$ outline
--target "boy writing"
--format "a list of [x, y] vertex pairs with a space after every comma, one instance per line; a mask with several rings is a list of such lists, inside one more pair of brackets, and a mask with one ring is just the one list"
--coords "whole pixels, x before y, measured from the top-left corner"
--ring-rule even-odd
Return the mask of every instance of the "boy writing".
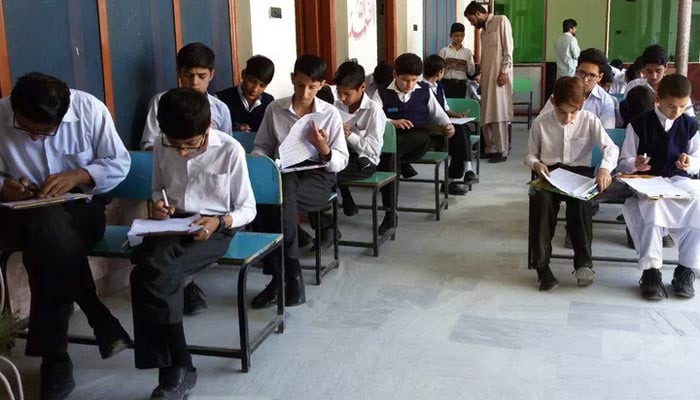
[[274, 77], [274, 63], [268, 58], [261, 55], [256, 55], [247, 60], [245, 69], [241, 72], [242, 82], [237, 86], [217, 92], [217, 97], [228, 106], [233, 124], [233, 131], [254, 132], [258, 130], [267, 106], [274, 100], [273, 96], [264, 91]]
[[647, 300], [661, 300], [666, 294], [662, 281], [661, 270], [663, 259], [662, 248], [662, 237], [667, 229], [675, 230], [679, 239], [679, 265], [675, 268], [672, 286], [675, 294], [681, 297], [690, 298], [694, 296], [694, 268], [700, 267], [700, 215], [696, 213], [699, 190], [697, 183], [688, 177], [700, 171], [700, 148], [697, 131], [698, 125], [695, 119], [685, 114], [691, 90], [690, 81], [682, 75], [674, 74], [663, 77], [657, 86], [656, 107], [632, 119], [627, 128], [618, 171], [625, 173], [640, 173], [663, 177], [672, 184], [692, 194], [693, 200], [674, 200], [668, 199], [653, 201], [645, 198], [631, 197], [626, 200], [622, 210], [639, 258], [638, 267], [643, 270], [640, 282], [641, 295]]
[[154, 143], [152, 188], [153, 198], [152, 214], [155, 219], [165, 220], [175, 215], [202, 215], [193, 224], [202, 226], [193, 236], [147, 236], [142, 245], [136, 248], [134, 256], [135, 267], [131, 274], [131, 288], [135, 342], [134, 346], [135, 366], [140, 369], [159, 368], [159, 382], [150, 399], [183, 399], [195, 385], [197, 377], [187, 346], [182, 322], [184, 282], [187, 277], [221, 258], [227, 250], [235, 229], [244, 226], [253, 220], [256, 214], [255, 201], [248, 175], [245, 153], [241, 145], [228, 134], [210, 127], [211, 119], [210, 106], [206, 95], [192, 88], [178, 88], [166, 92], [159, 100], [158, 121], [162, 134]]
[[[602, 160], [596, 176], [596, 181], [599, 191], [604, 191], [611, 183], [610, 172], [615, 168], [619, 151], [604, 129], [599, 119], [591, 113], [582, 109], [585, 97], [585, 84], [579, 77], [562, 77], [555, 82], [553, 94], [553, 109], [537, 117], [533, 122], [528, 143], [528, 153], [524, 163], [540, 176], [547, 176], [553, 169], [561, 167], [579, 174], [593, 177], [594, 169], [590, 166], [592, 145], [596, 145], [601, 149]], [[540, 291], [548, 291], [560, 285], [549, 268], [549, 260], [551, 253], [551, 242], [557, 222], [557, 216], [561, 201], [566, 201], [566, 219], [574, 251], [574, 272], [579, 286], [588, 286], [592, 284], [594, 277], [591, 248], [592, 230], [592, 211], [590, 202], [540, 189], [536, 189], [532, 199], [534, 203], [530, 224], [531, 234], [535, 239], [532, 245], [533, 265], [537, 271]]]
[[[313, 159], [327, 163], [326, 167], [285, 173], [281, 176], [284, 202], [282, 209], [285, 264], [285, 305], [292, 306], [303, 304], [305, 300], [305, 292], [299, 259], [297, 215], [299, 211], [316, 211], [326, 206], [335, 183], [335, 173], [343, 170], [348, 164], [348, 151], [343, 131], [342, 120], [337, 109], [327, 102], [315, 99], [316, 94], [326, 82], [323, 77], [327, 65], [319, 56], [304, 54], [296, 60], [291, 78], [294, 89], [293, 96], [276, 100], [269, 105], [256, 136], [253, 153], [279, 159], [279, 148], [294, 124], [305, 115], [313, 113], [319, 114], [305, 138], [316, 153]], [[264, 308], [275, 304], [277, 299], [275, 285], [277, 277], [273, 275], [272, 279], [265, 289], [252, 300], [251, 308]], [[280, 217], [273, 212], [260, 212], [260, 222], [261, 227], [269, 232], [278, 230]], [[265, 263], [264, 273], [273, 274], [272, 260], [268, 259]]]

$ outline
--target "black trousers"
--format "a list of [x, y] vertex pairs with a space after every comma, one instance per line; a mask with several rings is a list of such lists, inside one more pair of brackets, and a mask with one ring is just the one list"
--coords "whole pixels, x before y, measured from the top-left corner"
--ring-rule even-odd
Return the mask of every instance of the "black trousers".
[[189, 236], [157, 236], [145, 238], [144, 243], [137, 248], [132, 258], [135, 265], [130, 276], [133, 315], [135, 363], [137, 368], [158, 368], [171, 366], [173, 353], [187, 350], [174, 348], [168, 336], [172, 334], [168, 327], [182, 322], [184, 298], [183, 294], [186, 278], [221, 258], [226, 252], [235, 231], [227, 231], [223, 233], [214, 233], [207, 241], [193, 241]]
[[[469, 129], [463, 124], [461, 125], [454, 125], [455, 133], [452, 137], [448, 139], [448, 153], [450, 156], [450, 161], [448, 169], [448, 177], [451, 179], [459, 179], [463, 178], [465, 172], [465, 162], [472, 161], [471, 146], [469, 138]], [[435, 135], [430, 137], [436, 149], [444, 150], [444, 137]]]
[[[566, 201], [566, 223], [569, 231], [574, 252], [574, 268], [577, 269], [585, 267], [592, 268], [592, 252], [591, 248], [592, 236], [592, 206], [590, 202], [581, 200], [544, 190], [536, 190], [533, 199], [533, 208], [530, 220], [530, 228], [534, 238], [532, 245], [533, 267], [539, 269], [548, 266], [552, 250], [551, 241], [554, 235], [557, 222], [557, 215], [562, 201]], [[579, 173], [592, 176], [592, 168], [573, 169]]]
[[[282, 208], [282, 231], [284, 239], [284, 250], [286, 258], [299, 259], [298, 238], [297, 234], [298, 228], [298, 212], [310, 212], [322, 210], [328, 203], [328, 199], [335, 185], [335, 174], [328, 172], [323, 169], [313, 169], [304, 171], [299, 171], [282, 174], [282, 188], [284, 201]], [[277, 206], [257, 205], [258, 212], [254, 225], [255, 231], [270, 232], [280, 232], [280, 214]], [[264, 273], [269, 275], [273, 274], [277, 254], [271, 254], [264, 260]], [[290, 271], [286, 262], [285, 265], [285, 275], [290, 276], [297, 271]]]
[[78, 201], [47, 207], [23, 210], [0, 210], [0, 234], [19, 246], [22, 252], [22, 260], [27, 272], [31, 294], [31, 303], [26, 353], [30, 356], [49, 356], [66, 352], [68, 325], [74, 301], [83, 309], [90, 325], [93, 327], [113, 317], [107, 308], [98, 300], [95, 286], [88, 260], [88, 252], [104, 235], [106, 221], [105, 214], [106, 199], [96, 195], [90, 202]]
[[[430, 131], [426, 128], [414, 128], [410, 129], [397, 129], [397, 133], [396, 137], [397, 143], [396, 163], [398, 164], [398, 168], [397, 174], [400, 174], [402, 164], [406, 164], [418, 160], [425, 155], [429, 148], [430, 144]], [[393, 191], [393, 185], [386, 185], [382, 190], [382, 202], [385, 209], [395, 208], [396, 193]], [[393, 162], [393, 154], [383, 154], [380, 157], [380, 162], [378, 168], [381, 171], [394, 171]], [[396, 184], [397, 191], [400, 183], [397, 177]]]
[[339, 185], [339, 189], [344, 199], [348, 199], [351, 195], [349, 187], [341, 186], [342, 183], [370, 177], [377, 171], [377, 166], [373, 164], [363, 157], [363, 162], [356, 152], [350, 151], [349, 161], [347, 167], [342, 171], [337, 174], [337, 181]]
[[445, 79], [440, 80], [444, 87], [445, 97], [450, 98], [466, 98], [467, 90], [467, 80]]

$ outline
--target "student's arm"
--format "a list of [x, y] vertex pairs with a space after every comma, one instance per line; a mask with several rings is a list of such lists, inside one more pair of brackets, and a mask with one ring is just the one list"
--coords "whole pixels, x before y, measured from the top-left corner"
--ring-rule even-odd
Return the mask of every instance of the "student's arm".
[[690, 117], [695, 118], [695, 116], [694, 107], [691, 99], [689, 99], [689, 101], [685, 109], [684, 114], [688, 115]]
[[324, 125], [324, 129], [326, 129], [328, 133], [328, 145], [331, 151], [331, 159], [325, 169], [329, 172], [339, 172], [346, 168], [348, 163], [349, 155], [342, 124], [342, 119], [337, 109], [332, 108]]
[[455, 131], [454, 127], [449, 119], [449, 117], [445, 111], [443, 110], [431, 89], [429, 91], [428, 112], [429, 120], [436, 124], [440, 125], [444, 134], [448, 137], [454, 136]]
[[359, 130], [355, 124], [351, 121], [351, 133], [346, 138], [348, 146], [352, 148], [359, 154], [369, 154], [375, 158], [379, 158], [383, 144], [383, 136], [386, 124], [386, 118], [381, 108], [377, 107], [372, 107], [367, 110], [368, 116], [367, 127], [363, 130]]
[[529, 168], [538, 172], [534, 166], [539, 163], [543, 164], [540, 159], [541, 149], [541, 142], [542, 130], [540, 120], [536, 119], [533, 123], [530, 132], [528, 140], [528, 153], [525, 159], [525, 163]]
[[474, 74], [475, 70], [475, 65], [473, 55], [471, 51], [467, 49], [468, 54], [467, 59], [467, 74], [471, 76], [472, 75]]
[[[692, 175], [698, 174], [700, 171], [700, 139], [697, 137], [699, 136], [696, 132], [691, 138], [688, 143], [688, 148], [685, 159], [681, 160], [680, 156], [678, 161], [682, 161], [684, 162], [679, 165], [677, 163], [677, 167], [684, 170], [688, 173]], [[697, 132], [697, 127], [695, 129]]]
[[594, 143], [600, 148], [602, 156], [600, 167], [608, 170], [609, 172], [614, 170], [617, 165], [620, 152], [618, 148], [608, 134], [598, 118], [592, 117], [591, 122], [590, 129], [592, 129], [592, 135]]
[[262, 121], [255, 138], [252, 154], [263, 155], [273, 158], [275, 157], [276, 151], [279, 145], [274, 132], [274, 125], [273, 114], [281, 111], [275, 103], [270, 103], [265, 113]]
[[225, 216], [226, 224], [226, 228], [235, 228], [244, 226], [253, 221], [256, 215], [256, 206], [255, 199], [249, 177], [245, 156], [245, 152], [241, 145], [236, 146], [235, 155], [229, 174], [231, 180], [230, 187], [230, 200], [231, 198], [230, 212]]
[[230, 135], [231, 135], [233, 131], [233, 127], [232, 120], [229, 108], [222, 102], [220, 102], [217, 107], [218, 108], [218, 112], [221, 117], [221, 121], [219, 123], [220, 127], [215, 128], [221, 131]]
[[[611, 129], [615, 128], [616, 120], [615, 103], [609, 95], [605, 94], [602, 102], [602, 106], [601, 113], [599, 117], [604, 129]], [[606, 91], [601, 90], [602, 94]]]
[[631, 174], [637, 171], [635, 164], [637, 157], [637, 152], [639, 141], [637, 134], [631, 124], [628, 124], [625, 134], [625, 138], [621, 150], [619, 162], [617, 167], [618, 171], [624, 174]]
[[158, 101], [161, 97], [158, 95], [154, 95], [151, 99], [149, 103], [148, 111], [140, 145], [141, 150], [148, 150], [152, 149], [154, 140], [160, 133], [160, 128], [157, 119], [157, 113]]

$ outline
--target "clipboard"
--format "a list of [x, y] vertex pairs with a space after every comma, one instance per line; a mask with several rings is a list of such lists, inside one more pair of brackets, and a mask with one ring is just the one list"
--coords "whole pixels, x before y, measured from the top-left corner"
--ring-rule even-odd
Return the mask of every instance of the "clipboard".
[[32, 199], [10, 202], [0, 202], [0, 207], [3, 207], [16, 210], [30, 209], [50, 206], [60, 204], [67, 202], [80, 200], [91, 201], [93, 196], [92, 194], [72, 193], [67, 193], [61, 196], [37, 199]]

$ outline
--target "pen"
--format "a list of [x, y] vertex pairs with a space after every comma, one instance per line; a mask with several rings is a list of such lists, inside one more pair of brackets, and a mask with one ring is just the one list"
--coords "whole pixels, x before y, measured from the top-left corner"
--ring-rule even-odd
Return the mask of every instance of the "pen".
[[169, 203], [165, 189], [164, 187], [162, 190], [162, 195], [165, 207], [167, 207], [169, 209], [170, 206]]
[[[25, 187], [25, 190], [28, 196], [33, 196], [40, 191], [40, 187], [36, 184], [32, 183], [29, 183], [29, 185]], [[0, 171], [0, 176], [4, 178], [13, 180], [22, 184], [21, 181], [22, 178], [18, 179], [16, 178], [12, 175], [6, 172], [2, 171]]]
[[644, 154], [643, 152], [644, 164], [648, 163], [647, 162], [647, 153], [645, 152]]

